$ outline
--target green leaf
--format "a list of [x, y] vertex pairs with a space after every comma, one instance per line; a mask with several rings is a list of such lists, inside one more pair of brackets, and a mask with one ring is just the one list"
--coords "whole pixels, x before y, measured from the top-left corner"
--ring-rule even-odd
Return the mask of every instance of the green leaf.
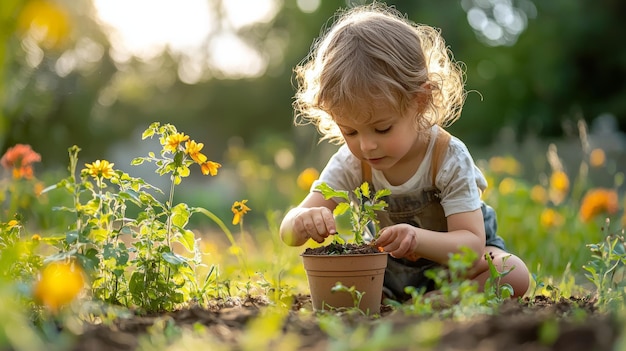
[[175, 266], [181, 265], [187, 263], [187, 259], [182, 256], [179, 255], [172, 252], [165, 252], [163, 253], [162, 254], [162, 258], [167, 262]]
[[374, 200], [377, 200], [383, 197], [391, 195], [391, 190], [384, 188], [385, 189], [378, 190], [375, 195]]
[[140, 165], [144, 163], [144, 159], [143, 157], [140, 157], [136, 158], [131, 161], [131, 165]]
[[159, 126], [154, 124], [154, 122], [151, 126], [142, 133], [142, 140], [153, 136], [155, 132], [155, 127], [157, 127]]
[[349, 201], [349, 195], [347, 191], [339, 191], [332, 188], [327, 184], [326, 183], [322, 183], [315, 188], [320, 191], [325, 198], [326, 199], [330, 199], [334, 197], [338, 197], [347, 200], [345, 201]]
[[186, 226], [190, 217], [191, 213], [188, 208], [186, 204], [182, 203], [172, 208], [172, 223], [176, 226], [182, 228]]
[[340, 216], [347, 212], [347, 211], [351, 209], [351, 207], [349, 203], [345, 202], [342, 202], [338, 204], [333, 211], [333, 214], [335, 217]]
[[368, 198], [370, 197], [370, 193], [369, 184], [368, 182], [363, 182], [360, 187], [362, 195]]
[[194, 252], [195, 240], [195, 235], [193, 231], [188, 230], [180, 228], [180, 240], [176, 240], [178, 241], [190, 252]]
[[79, 235], [77, 231], [75, 230], [73, 230], [66, 233], [66, 240], [67, 244], [71, 244], [75, 243], [78, 239]]

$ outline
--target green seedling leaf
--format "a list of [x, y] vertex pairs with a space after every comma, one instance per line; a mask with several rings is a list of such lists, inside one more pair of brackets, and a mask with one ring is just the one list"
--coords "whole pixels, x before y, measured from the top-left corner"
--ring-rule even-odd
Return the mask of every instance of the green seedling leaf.
[[326, 199], [330, 199], [334, 197], [338, 197], [343, 199], [349, 202], [349, 196], [347, 191], [339, 191], [332, 188], [328, 185], [326, 183], [322, 183], [315, 188], [320, 191], [325, 198]]
[[336, 217], [344, 215], [351, 207], [349, 203], [343, 202], [341, 203], [339, 203], [335, 208], [333, 212], [333, 215]]
[[344, 211], [343, 213], [339, 214], [335, 214], [335, 223], [337, 232], [341, 234], [351, 234], [352, 229], [351, 214], [351, 213]]

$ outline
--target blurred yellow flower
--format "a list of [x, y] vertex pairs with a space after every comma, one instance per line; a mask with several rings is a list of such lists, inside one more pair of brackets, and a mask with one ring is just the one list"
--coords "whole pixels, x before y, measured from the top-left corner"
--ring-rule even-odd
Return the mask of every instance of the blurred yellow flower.
[[606, 156], [604, 150], [600, 149], [601, 148], [596, 148], [591, 151], [590, 156], [590, 165], [593, 167], [600, 167], [604, 165], [606, 160]]
[[213, 176], [217, 175], [218, 171], [218, 170], [221, 166], [221, 164], [216, 162], [211, 161], [207, 161], [207, 162], [201, 164], [201, 170], [204, 175], [208, 175], [209, 173], [212, 177]]
[[569, 191], [570, 184], [569, 179], [566, 173], [562, 171], [556, 171], [552, 173], [550, 178], [549, 197], [552, 202], [557, 205], [563, 202]]
[[619, 208], [618, 201], [618, 196], [616, 191], [611, 189], [597, 188], [588, 191], [583, 198], [580, 209], [580, 216], [583, 222], [588, 222], [596, 216], [600, 214], [613, 214], [617, 212]]
[[498, 189], [501, 195], [507, 195], [513, 193], [516, 189], [516, 184], [515, 180], [509, 177], [505, 177], [500, 183]]
[[186, 141], [190, 138], [189, 137], [183, 133], [177, 133], [167, 136], [163, 145], [165, 150], [170, 152], [173, 153], [177, 152], [178, 149], [181, 143]]
[[241, 202], [239, 201], [235, 201], [231, 209], [234, 214], [232, 224], [235, 225], [239, 224], [245, 214], [251, 209], [244, 204], [249, 200], [242, 200]]
[[17, 26], [22, 35], [29, 35], [45, 47], [51, 49], [60, 47], [69, 38], [70, 28], [70, 18], [66, 10], [55, 2], [49, 1], [41, 1], [35, 0], [27, 3], [18, 17]]
[[542, 227], [547, 228], [561, 227], [564, 223], [564, 217], [558, 212], [551, 208], [547, 208], [542, 211], [540, 218], [540, 223]]
[[531, 188], [530, 195], [531, 199], [535, 202], [540, 204], [544, 204], [546, 203], [548, 199], [548, 195], [547, 191], [543, 186], [539, 185], [536, 185]]
[[569, 189], [569, 179], [566, 173], [562, 171], [557, 171], [553, 173], [552, 174], [550, 178], [550, 187], [555, 190], [562, 192], [567, 192]]
[[78, 265], [69, 263], [53, 262], [46, 266], [43, 271], [40, 278], [36, 283], [34, 289], [34, 296], [38, 301], [49, 308], [53, 311], [57, 311], [58, 309], [74, 300], [84, 287], [85, 281], [82, 270]]
[[31, 238], [32, 241], [39, 241], [41, 240], [41, 236], [38, 234], [33, 234]]
[[95, 178], [103, 178], [110, 179], [114, 174], [113, 167], [114, 163], [110, 163], [106, 160], [98, 160], [90, 164], [84, 164], [87, 168], [82, 170], [90, 175]]
[[497, 174], [501, 174], [518, 175], [521, 171], [521, 166], [519, 162], [514, 158], [509, 156], [505, 157], [495, 156], [489, 159], [489, 169], [493, 172]]
[[196, 163], [201, 164], [202, 164], [207, 161], [207, 157], [199, 151], [203, 150], [202, 149], [204, 145], [203, 143], [196, 143], [195, 141], [191, 140], [186, 142], [185, 147], [185, 153], [191, 157]]
[[16, 220], [10, 220], [7, 224], [9, 228], [11, 228], [15, 227], [19, 225], [19, 222]]
[[313, 182], [319, 178], [319, 173], [315, 168], [309, 167], [311, 168], [307, 168], [301, 172], [297, 178], [297, 185], [300, 189], [308, 191], [311, 187], [313, 183]]

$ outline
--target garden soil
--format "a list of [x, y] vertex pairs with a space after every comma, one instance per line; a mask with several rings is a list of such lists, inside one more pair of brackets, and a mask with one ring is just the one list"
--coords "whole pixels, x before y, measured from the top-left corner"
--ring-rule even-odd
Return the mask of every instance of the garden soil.
[[[521, 351], [540, 350], [591, 351], [614, 350], [622, 329], [621, 323], [611, 315], [598, 312], [593, 301], [587, 298], [572, 298], [555, 301], [543, 296], [538, 296], [532, 299], [512, 299], [501, 305], [496, 314], [476, 316], [467, 321], [442, 320], [442, 338], [430, 350], [492, 350]], [[165, 319], [175, 322], [178, 327], [191, 329], [199, 323], [205, 326], [204, 332], [212, 334], [210, 340], [218, 340], [236, 350], [242, 349], [238, 343], [246, 329], [247, 323], [254, 319], [268, 304], [266, 298], [250, 298], [246, 300], [232, 299], [215, 301], [208, 307], [193, 307], [163, 314], [146, 316], [136, 315], [126, 318], [119, 318], [108, 325], [88, 325], [75, 341], [74, 350], [107, 351], [135, 350], [139, 343], [139, 338], [157, 322]], [[294, 298], [292, 308], [282, 327], [284, 333], [294, 333], [300, 336], [301, 350], [315, 351], [328, 350], [332, 342], [314, 319], [301, 317], [300, 309], [311, 309], [310, 296], [300, 295]], [[347, 325], [365, 324], [373, 326], [386, 320], [393, 324], [393, 330], [403, 330], [424, 320], [418, 316], [408, 316], [388, 306], [382, 305], [380, 319], [353, 314], [341, 315]]]

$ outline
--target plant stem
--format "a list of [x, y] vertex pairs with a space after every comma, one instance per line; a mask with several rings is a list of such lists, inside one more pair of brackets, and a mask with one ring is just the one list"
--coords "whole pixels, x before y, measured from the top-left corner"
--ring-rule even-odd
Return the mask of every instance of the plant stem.
[[172, 207], [174, 197], [175, 181], [175, 179], [177, 172], [173, 172], [171, 179], [172, 181], [171, 180], [169, 199], [166, 205], [167, 209], [167, 212], [166, 237], [167, 246], [171, 249], [171, 240], [170, 235], [171, 237], [172, 219], [172, 211], [173, 205]]

